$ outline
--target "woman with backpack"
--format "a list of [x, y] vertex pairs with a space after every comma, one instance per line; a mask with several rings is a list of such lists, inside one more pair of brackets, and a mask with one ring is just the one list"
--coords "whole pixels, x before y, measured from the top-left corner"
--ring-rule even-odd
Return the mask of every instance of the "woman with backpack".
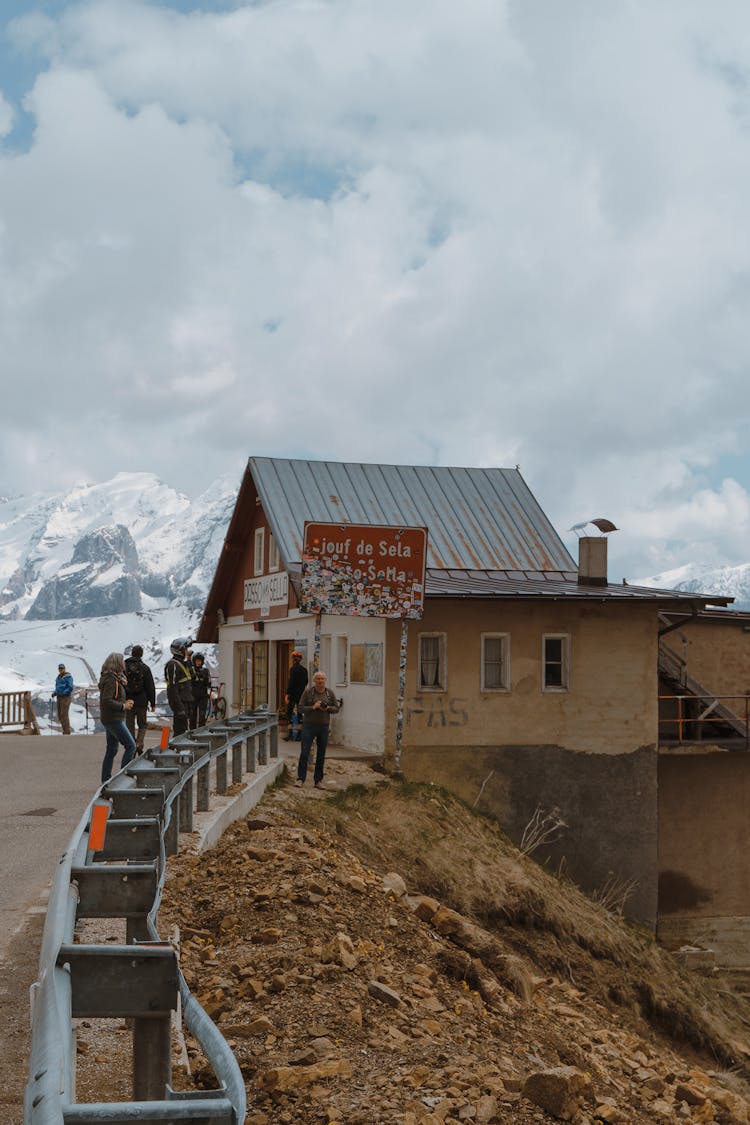
[[125, 661], [125, 671], [127, 678], [126, 698], [133, 701], [134, 707], [126, 713], [126, 724], [136, 743], [136, 754], [143, 754], [147, 725], [147, 713], [149, 708], [154, 712], [156, 695], [153, 676], [149, 666], [143, 662], [143, 647], [137, 644], [132, 646], [130, 655]]
[[126, 698], [126, 681], [124, 657], [121, 653], [111, 653], [105, 660], [102, 666], [99, 681], [100, 703], [100, 718], [106, 733], [106, 749], [102, 765], [101, 778], [102, 783], [108, 781], [112, 775], [112, 768], [119, 744], [124, 748], [122, 769], [134, 758], [136, 751], [135, 742], [125, 722], [125, 717], [134, 707], [133, 701]]

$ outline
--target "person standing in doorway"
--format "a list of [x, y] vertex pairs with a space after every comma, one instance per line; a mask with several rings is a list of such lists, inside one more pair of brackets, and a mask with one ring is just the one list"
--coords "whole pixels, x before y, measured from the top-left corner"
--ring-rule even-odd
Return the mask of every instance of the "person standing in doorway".
[[313, 685], [305, 689], [300, 699], [298, 707], [302, 714], [301, 745], [298, 766], [296, 785], [301, 787], [305, 783], [311, 747], [314, 739], [316, 743], [314, 782], [316, 788], [324, 788], [323, 782], [325, 757], [330, 727], [330, 715], [338, 712], [340, 708], [337, 698], [326, 686], [326, 676], [322, 671], [316, 671], [313, 676]]
[[106, 744], [105, 755], [102, 763], [101, 778], [102, 784], [111, 778], [113, 765], [119, 745], [123, 745], [122, 769], [136, 756], [136, 743], [125, 722], [125, 716], [134, 706], [133, 700], [126, 698], [126, 678], [124, 656], [120, 653], [111, 653], [105, 660], [101, 669], [99, 684], [100, 700], [100, 718], [106, 733]]
[[132, 646], [131, 653], [125, 661], [125, 671], [127, 678], [126, 698], [133, 701], [134, 706], [125, 713], [126, 724], [136, 743], [136, 752], [139, 756], [143, 753], [147, 726], [147, 715], [149, 708], [153, 712], [155, 708], [155, 686], [152, 672], [149, 666], [143, 662], [143, 647], [137, 644]]
[[289, 676], [286, 695], [287, 703], [287, 713], [288, 729], [284, 740], [289, 741], [295, 739], [295, 729], [293, 721], [295, 707], [297, 710], [297, 725], [296, 739], [300, 740], [299, 726], [301, 719], [298, 706], [301, 697], [308, 683], [308, 673], [302, 662], [302, 652], [295, 649], [292, 653], [292, 664], [289, 670]]
[[55, 689], [51, 697], [57, 700], [57, 711], [63, 734], [71, 735], [71, 731], [69, 719], [69, 714], [74, 683], [72, 675], [66, 671], [66, 666], [62, 662], [58, 667], [58, 673], [55, 683]]

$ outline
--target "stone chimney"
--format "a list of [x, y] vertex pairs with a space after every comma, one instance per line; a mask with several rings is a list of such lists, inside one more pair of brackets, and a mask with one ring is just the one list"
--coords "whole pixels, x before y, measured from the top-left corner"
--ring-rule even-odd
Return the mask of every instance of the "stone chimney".
[[607, 584], [607, 538], [603, 536], [579, 537], [578, 585], [603, 586]]

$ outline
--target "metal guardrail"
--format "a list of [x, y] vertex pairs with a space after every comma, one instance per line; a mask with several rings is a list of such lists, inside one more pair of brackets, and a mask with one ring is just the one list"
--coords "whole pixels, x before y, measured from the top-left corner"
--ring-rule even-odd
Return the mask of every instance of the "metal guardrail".
[[[100, 788], [90, 803], [59, 863], [50, 894], [40, 956], [39, 979], [31, 988], [32, 1028], [29, 1076], [24, 1103], [24, 1125], [113, 1125], [179, 1122], [189, 1125], [243, 1125], [246, 1110], [244, 1080], [230, 1047], [187, 988], [174, 947], [159, 937], [156, 922], [164, 881], [167, 856], [178, 852], [179, 831], [193, 831], [193, 812], [209, 810], [211, 766], [215, 771], [215, 793], [227, 793], [229, 774], [233, 783], [278, 759], [278, 718], [265, 712], [250, 712], [172, 739], [166, 749], [148, 751]], [[133, 1043], [133, 1101], [78, 1104], [75, 1099], [75, 1037], [72, 1022], [79, 1018], [114, 1018], [131, 1020]], [[198, 1042], [217, 1076], [217, 1089], [183, 1093], [171, 1089], [171, 1023], [180, 998], [183, 1022]], [[125, 945], [75, 943], [75, 925], [83, 918], [126, 919]], [[96, 840], [100, 809], [105, 801], [110, 811], [103, 840]]]
[[706, 732], [716, 740], [728, 740], [721, 733], [722, 728], [731, 730], [735, 739], [744, 740], [745, 750], [750, 750], [750, 696], [746, 694], [740, 695], [713, 695], [705, 694], [698, 696], [693, 694], [671, 695], [662, 694], [658, 696], [660, 708], [659, 725], [660, 741], [664, 741], [671, 737], [678, 742], [706, 740]]

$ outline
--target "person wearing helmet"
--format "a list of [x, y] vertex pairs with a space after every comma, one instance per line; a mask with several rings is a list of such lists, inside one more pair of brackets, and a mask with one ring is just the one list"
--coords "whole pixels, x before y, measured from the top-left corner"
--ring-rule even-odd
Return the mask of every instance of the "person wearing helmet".
[[286, 696], [288, 729], [285, 741], [300, 740], [301, 716], [298, 715], [298, 723], [294, 723], [295, 710], [308, 683], [308, 673], [302, 662], [302, 652], [295, 649], [292, 653], [292, 664], [290, 668]]
[[190, 638], [181, 637], [173, 640], [170, 646], [172, 657], [166, 664], [164, 670], [168, 702], [173, 714], [173, 734], [178, 735], [184, 733], [189, 727], [189, 716], [193, 707], [193, 682], [192, 671], [188, 653], [192, 642]]
[[205, 662], [205, 656], [201, 653], [195, 653], [192, 660], [193, 681], [194, 711], [191, 721], [191, 730], [205, 725], [209, 704], [209, 695], [211, 683], [210, 671]]

